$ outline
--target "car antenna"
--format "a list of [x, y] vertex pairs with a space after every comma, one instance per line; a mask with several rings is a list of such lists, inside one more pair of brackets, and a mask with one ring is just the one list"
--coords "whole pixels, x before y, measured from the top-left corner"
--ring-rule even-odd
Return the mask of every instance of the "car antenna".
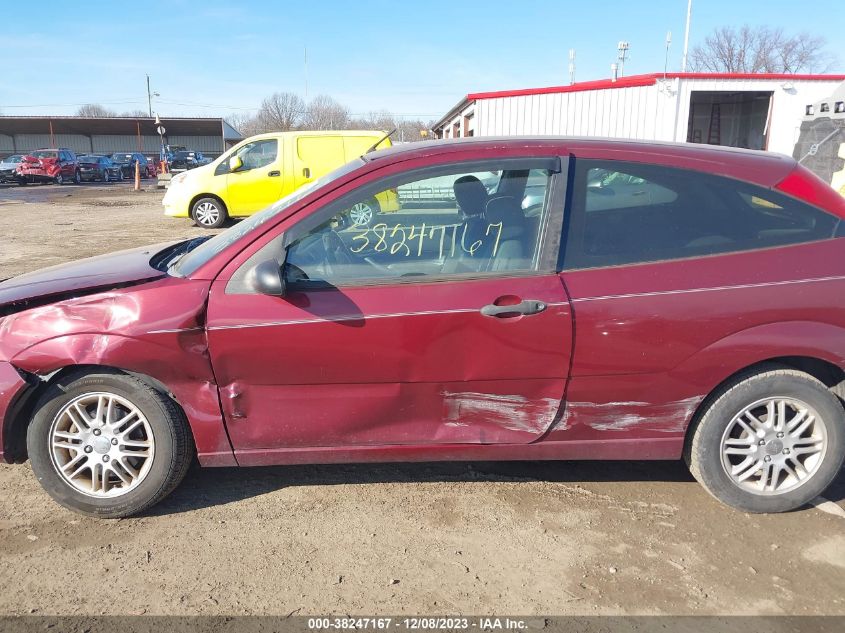
[[382, 137], [374, 144], [367, 149], [364, 153], [364, 155], [376, 150], [377, 147], [385, 140], [389, 138], [397, 132], [396, 127]]

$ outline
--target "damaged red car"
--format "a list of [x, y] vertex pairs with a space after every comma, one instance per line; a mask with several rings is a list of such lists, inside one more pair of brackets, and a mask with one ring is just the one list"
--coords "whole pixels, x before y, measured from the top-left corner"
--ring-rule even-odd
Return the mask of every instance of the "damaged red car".
[[[115, 253], [27, 274], [0, 283], [0, 413], [3, 457], [8, 463], [29, 460], [40, 483], [60, 504], [86, 514], [114, 518], [140, 512], [164, 498], [181, 480], [195, 455], [204, 466], [443, 460], [546, 460], [589, 459], [686, 460], [694, 476], [723, 503], [755, 513], [794, 510], [822, 493], [839, 471], [845, 454], [845, 331], [844, 199], [793, 160], [784, 156], [708, 147], [590, 139], [478, 139], [407, 145], [367, 154], [216, 236]], [[354, 205], [388, 195], [397, 200], [397, 210], [366, 227], [348, 221]]]
[[57, 149], [41, 149], [24, 155], [16, 170], [16, 175], [21, 182], [28, 183], [49, 183], [62, 184], [73, 182], [77, 184], [81, 183], [81, 174], [79, 162], [74, 152], [66, 148]]

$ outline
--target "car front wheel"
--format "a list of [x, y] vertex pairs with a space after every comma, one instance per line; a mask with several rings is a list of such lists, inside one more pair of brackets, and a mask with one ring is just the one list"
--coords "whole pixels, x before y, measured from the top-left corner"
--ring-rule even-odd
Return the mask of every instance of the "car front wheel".
[[118, 518], [137, 514], [161, 500], [175, 488], [185, 475], [192, 459], [192, 446], [184, 415], [172, 400], [137, 377], [119, 373], [72, 374], [50, 386], [40, 401], [27, 433], [27, 446], [34, 473], [45, 490], [60, 504], [82, 514], [106, 518]]
[[204, 228], [211, 229], [221, 228], [228, 218], [227, 212], [220, 201], [215, 198], [205, 197], [196, 201], [193, 206], [191, 211], [191, 215], [196, 224]]
[[63, 176], [60, 172], [55, 176], [54, 180], [55, 184], [60, 185], [64, 184], [64, 180]]
[[727, 504], [742, 510], [755, 513], [789, 511], [800, 507], [815, 499], [829, 486], [841, 468], [845, 454], [845, 411], [839, 400], [823, 383], [804, 372], [774, 366], [769, 369], [740, 376], [712, 395], [696, 423], [686, 453], [687, 462], [693, 475], [713, 496]]

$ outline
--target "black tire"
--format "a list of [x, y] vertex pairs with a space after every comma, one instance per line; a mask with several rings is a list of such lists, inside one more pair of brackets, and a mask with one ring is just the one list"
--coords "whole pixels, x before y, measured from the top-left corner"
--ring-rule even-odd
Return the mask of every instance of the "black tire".
[[107, 169], [102, 171], [101, 178], [102, 182], [107, 183], [110, 181], [109, 173]]
[[77, 169], [74, 174], [74, 183], [76, 184], [80, 184], [81, 182], [81, 172]]
[[16, 181], [19, 186], [25, 186], [27, 183], [28, 182], [24, 179], [20, 179]]
[[117, 179], [120, 183], [121, 182], [124, 180], [123, 172], [121, 168], [120, 170], [118, 170]]
[[[753, 372], [740, 375], [708, 397], [690, 429], [690, 438], [685, 453], [685, 458], [692, 474], [710, 494], [730, 506], [752, 513], [769, 513], [790, 511], [802, 507], [820, 495], [831, 483], [841, 469], [845, 455], [845, 411], [839, 399], [821, 382], [808, 374], [784, 366], [772, 364]], [[803, 482], [783, 491], [755, 492], [734, 481], [723, 461], [723, 440], [734, 420], [745, 408], [767, 398], [784, 398], [797, 400], [813, 408], [821, 420], [827, 436], [827, 447], [822, 456]], [[790, 452], [775, 440], [761, 439], [751, 436], [756, 446], [748, 450], [756, 451], [752, 461], [763, 455], [769, 463]], [[758, 467], [753, 464], [741, 472], [745, 473]], [[773, 479], [790, 476], [781, 471]], [[745, 458], [740, 456], [733, 459], [740, 461]], [[753, 476], [763, 471], [756, 469]]]
[[225, 206], [219, 199], [211, 197], [203, 197], [196, 200], [191, 208], [191, 217], [198, 226], [208, 229], [216, 229], [221, 227], [228, 221], [228, 214]]
[[60, 172], [55, 176], [54, 180], [55, 184], [59, 185], [63, 185], [64, 184], [64, 180], [63, 176]]
[[[76, 372], [60, 378], [48, 388], [36, 406], [36, 411], [27, 432], [27, 447], [33, 470], [39, 482], [55, 501], [67, 508], [85, 515], [103, 518], [121, 518], [139, 513], [163, 499], [182, 481], [192, 461], [193, 455], [193, 444], [184, 414], [174, 401], [139, 378], [124, 373], [102, 371], [94, 373]], [[142, 412], [151, 427], [155, 449], [148, 472], [135, 487], [122, 494], [112, 497], [97, 497], [82, 493], [61, 477], [51, 457], [50, 444], [51, 427], [57, 415], [66, 404], [85, 393], [102, 391], [112, 393], [129, 401]]]

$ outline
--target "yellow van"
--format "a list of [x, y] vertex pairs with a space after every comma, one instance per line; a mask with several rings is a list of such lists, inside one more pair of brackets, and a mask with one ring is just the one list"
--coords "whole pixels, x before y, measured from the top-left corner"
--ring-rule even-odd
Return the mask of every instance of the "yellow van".
[[[173, 176], [163, 201], [166, 216], [181, 218], [192, 218], [199, 226], [211, 229], [221, 227], [229, 218], [249, 216], [263, 209], [302, 186], [363, 154], [380, 140], [379, 150], [392, 144], [384, 131], [303, 131], [261, 134], [246, 139], [209, 164]], [[379, 214], [398, 210], [398, 198], [388, 192], [377, 196], [372, 200], [357, 204], [350, 212], [350, 221], [355, 225], [370, 226]]]

